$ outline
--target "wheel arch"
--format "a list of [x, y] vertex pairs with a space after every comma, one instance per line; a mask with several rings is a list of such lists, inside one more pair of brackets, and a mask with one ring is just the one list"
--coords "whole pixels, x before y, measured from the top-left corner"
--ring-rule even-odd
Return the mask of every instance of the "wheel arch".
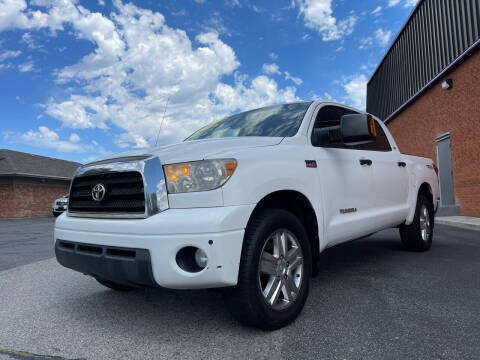
[[432, 187], [427, 181], [423, 181], [418, 188], [416, 192], [416, 195], [413, 200], [411, 205], [410, 203], [410, 208], [405, 224], [408, 225], [412, 223], [415, 212], [418, 196], [418, 195], [422, 194], [423, 195], [431, 202], [432, 206], [434, 205], [434, 197]]
[[258, 211], [267, 208], [279, 208], [290, 212], [300, 220], [304, 226], [308, 236], [312, 252], [312, 264], [313, 274], [316, 274], [318, 271], [316, 263], [320, 253], [319, 230], [317, 215], [309, 199], [302, 193], [296, 190], [278, 190], [264, 196], [257, 204], [252, 212], [248, 221], [247, 225]]
[[431, 203], [433, 206], [433, 192], [431, 186], [427, 182], [423, 182], [420, 186], [418, 191], [418, 195], [422, 194], [423, 195], [427, 197], [427, 198]]

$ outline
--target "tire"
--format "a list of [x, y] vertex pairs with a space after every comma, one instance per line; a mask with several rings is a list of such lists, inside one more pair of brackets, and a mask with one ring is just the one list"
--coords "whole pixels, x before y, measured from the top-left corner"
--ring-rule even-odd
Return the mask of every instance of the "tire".
[[60, 212], [53, 212], [53, 216], [56, 217], [60, 216], [62, 213]]
[[102, 285], [113, 290], [117, 291], [121, 291], [123, 292], [135, 290], [136, 288], [125, 285], [120, 284], [106, 280], [102, 280], [97, 278], [95, 279]]
[[412, 223], [409, 225], [402, 225], [399, 229], [401, 240], [404, 246], [411, 251], [426, 251], [430, 249], [433, 240], [434, 218], [433, 204], [423, 194], [418, 195], [415, 213]]
[[246, 229], [243, 244], [237, 285], [224, 291], [227, 306], [234, 317], [245, 325], [267, 330], [272, 330], [280, 328], [290, 323], [299, 315], [307, 299], [312, 269], [312, 258], [309, 240], [303, 225], [294, 215], [287, 211], [278, 209], [265, 209], [253, 215]]

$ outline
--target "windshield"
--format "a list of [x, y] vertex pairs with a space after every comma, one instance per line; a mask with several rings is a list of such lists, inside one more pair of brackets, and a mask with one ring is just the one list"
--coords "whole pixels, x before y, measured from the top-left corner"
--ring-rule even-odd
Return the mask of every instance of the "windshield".
[[217, 122], [208, 125], [197, 131], [185, 140], [192, 140], [212, 138], [251, 136], [280, 137], [289, 137], [295, 135], [311, 102], [300, 102], [288, 104], [271, 106], [240, 113], [224, 118]]

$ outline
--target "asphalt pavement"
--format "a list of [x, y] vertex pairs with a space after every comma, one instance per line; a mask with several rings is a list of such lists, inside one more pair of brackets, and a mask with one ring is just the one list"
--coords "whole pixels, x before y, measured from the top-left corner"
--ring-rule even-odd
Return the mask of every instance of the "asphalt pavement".
[[53, 228], [55, 218], [52, 216], [43, 218], [9, 219], [0, 219], [0, 271], [31, 263], [37, 261], [50, 258], [54, 256], [53, 239]]
[[[402, 250], [397, 229], [386, 230], [367, 238], [328, 249], [322, 254], [320, 275], [312, 280], [310, 295], [302, 314], [293, 324], [274, 332], [258, 331], [240, 325], [228, 314], [219, 291], [189, 291], [155, 290], [147, 302], [142, 291], [119, 293], [104, 288], [91, 278], [62, 267], [53, 259], [30, 262], [52, 254], [51, 219], [43, 219], [29, 225], [27, 220], [0, 221], [0, 267], [0, 289], [0, 359], [166, 359], [179, 358], [196, 359], [225, 358], [342, 359], [480, 359], [480, 233], [438, 225], [435, 229], [434, 243], [430, 252], [413, 253]], [[22, 245], [15, 245], [6, 257], [4, 251], [12, 248], [12, 238], [5, 240], [4, 234], [18, 234], [18, 241], [31, 241], [42, 256], [21, 255]], [[30, 235], [21, 235], [25, 229]]]

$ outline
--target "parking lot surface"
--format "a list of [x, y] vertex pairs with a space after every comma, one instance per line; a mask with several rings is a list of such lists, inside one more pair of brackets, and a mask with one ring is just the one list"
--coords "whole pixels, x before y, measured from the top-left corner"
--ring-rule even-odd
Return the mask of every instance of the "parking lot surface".
[[[271, 358], [372, 359], [480, 359], [480, 233], [437, 225], [432, 250], [423, 254], [403, 251], [396, 229], [387, 230], [365, 239], [330, 248], [322, 254], [320, 275], [312, 280], [310, 295], [302, 314], [293, 324], [272, 333], [243, 327], [233, 320], [223, 305], [221, 294], [216, 291], [188, 291], [156, 290], [147, 302], [142, 291], [119, 293], [104, 288], [91, 278], [61, 267], [52, 258], [0, 271], [0, 359], [51, 359], [55, 356], [66, 359], [111, 359], [116, 358], [148, 359]], [[12, 232], [3, 227], [16, 225], [0, 221], [0, 234]], [[46, 220], [37, 233], [46, 232], [51, 223]], [[18, 242], [24, 241], [21, 230], [26, 227], [24, 222], [18, 230]], [[44, 239], [46, 248], [53, 246], [50, 235]], [[29, 261], [17, 256], [17, 264]], [[2, 251], [6, 248], [2, 236], [0, 243]], [[32, 224], [30, 234], [37, 234]], [[0, 256], [2, 264], [6, 257]]]
[[0, 271], [26, 264], [36, 261], [50, 258], [54, 256], [53, 241], [53, 235], [54, 217], [40, 218], [16, 219], [4, 219], [0, 220]]

